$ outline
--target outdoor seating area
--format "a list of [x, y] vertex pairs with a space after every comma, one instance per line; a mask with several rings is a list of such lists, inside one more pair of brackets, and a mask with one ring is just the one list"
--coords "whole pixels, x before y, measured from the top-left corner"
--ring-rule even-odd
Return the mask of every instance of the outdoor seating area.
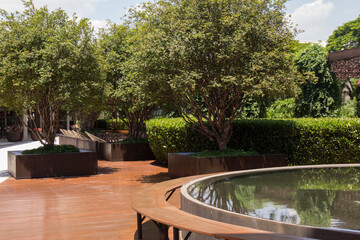
[[[140, 239], [146, 239], [146, 234], [142, 232], [142, 225], [144, 220], [149, 219], [153, 220], [161, 231], [163, 240], [169, 240], [169, 228], [172, 228], [173, 236], [173, 240], [188, 239], [194, 233], [196, 233], [218, 239], [237, 240], [301, 240], [309, 240], [313, 238], [303, 238], [259, 230], [220, 222], [196, 216], [181, 210], [179, 206], [175, 206], [169, 202], [169, 198], [180, 196], [173, 196], [175, 191], [178, 191], [181, 186], [200, 177], [198, 176], [192, 176], [155, 184], [151, 186], [143, 188], [132, 196], [131, 201], [132, 206], [137, 213], [137, 232]], [[182, 238], [180, 238], [180, 229], [182, 234]], [[200, 176], [204, 177], [205, 175]]]
[[110, 0], [71, 1], [0, 0], [0, 240], [280, 240], [360, 240], [360, 14], [360, 1], [322, 0], [150, 0], [115, 1]]

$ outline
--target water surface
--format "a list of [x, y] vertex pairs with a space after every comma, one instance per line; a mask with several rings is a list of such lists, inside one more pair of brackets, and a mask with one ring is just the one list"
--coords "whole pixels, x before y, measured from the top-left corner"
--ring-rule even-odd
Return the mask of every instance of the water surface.
[[233, 177], [215, 181], [210, 179], [198, 182], [190, 186], [188, 190], [189, 195], [198, 200], [206, 204], [226, 210], [261, 218], [283, 222], [318, 227], [327, 227], [360, 230], [360, 168], [322, 168], [320, 169], [308, 169], [273, 172]]

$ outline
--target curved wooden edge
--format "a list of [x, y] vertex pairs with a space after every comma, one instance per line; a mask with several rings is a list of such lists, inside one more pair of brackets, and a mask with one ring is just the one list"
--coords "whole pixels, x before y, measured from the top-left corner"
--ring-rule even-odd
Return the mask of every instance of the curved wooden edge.
[[170, 204], [165, 200], [171, 191], [180, 187], [186, 183], [195, 179], [210, 175], [211, 174], [207, 174], [176, 179], [144, 187], [139, 190], [132, 196], [131, 201], [132, 208], [138, 213], [156, 222], [179, 229], [205, 235], [222, 239], [235, 240], [288, 240], [313, 239], [309, 238], [291, 236], [260, 230], [216, 221], [194, 215], [181, 210]]

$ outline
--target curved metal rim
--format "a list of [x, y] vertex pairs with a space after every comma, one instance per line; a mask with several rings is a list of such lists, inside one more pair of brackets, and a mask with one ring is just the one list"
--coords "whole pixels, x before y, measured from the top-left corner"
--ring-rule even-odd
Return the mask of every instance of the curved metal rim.
[[360, 231], [348, 229], [336, 228], [325, 228], [302, 225], [287, 223], [271, 220], [255, 217], [226, 210], [214, 207], [206, 204], [196, 199], [189, 195], [187, 190], [189, 186], [201, 181], [212, 179], [214, 181], [225, 178], [229, 177], [245, 175], [249, 175], [253, 174], [270, 172], [287, 171], [303, 169], [320, 168], [332, 168], [355, 167], [359, 167], [360, 169], [360, 164], [328, 164], [324, 165], [311, 165], [297, 166], [283, 167], [267, 168], [247, 170], [229, 172], [227, 173], [213, 175], [204, 177], [193, 180], [183, 185], [180, 190], [180, 194], [184, 197], [198, 205], [208, 208], [210, 210], [214, 210], [231, 214], [238, 215], [245, 218], [268, 222], [277, 224], [290, 225], [305, 229], [322, 229], [332, 231], [354, 233], [360, 233]]

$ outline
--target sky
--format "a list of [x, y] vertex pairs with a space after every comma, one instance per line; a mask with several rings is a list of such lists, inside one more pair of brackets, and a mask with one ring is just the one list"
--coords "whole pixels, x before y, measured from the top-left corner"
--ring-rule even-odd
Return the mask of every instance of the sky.
[[[360, 14], [360, 0], [289, 0], [286, 4], [287, 9], [286, 11], [291, 17], [291, 21], [300, 29], [304, 31], [297, 35], [296, 39], [302, 41], [311, 41], [316, 42], [321, 41], [325, 42], [336, 28], [349, 21], [356, 19]], [[103, 27], [108, 19], [114, 22], [121, 23], [123, 17], [128, 9], [148, 0], [33, 0], [36, 7], [47, 5], [51, 9], [62, 8], [71, 16], [74, 12], [80, 17], [85, 17], [90, 19], [96, 28]], [[21, 0], [0, 0], [0, 8], [9, 12], [22, 11], [23, 7]]]

